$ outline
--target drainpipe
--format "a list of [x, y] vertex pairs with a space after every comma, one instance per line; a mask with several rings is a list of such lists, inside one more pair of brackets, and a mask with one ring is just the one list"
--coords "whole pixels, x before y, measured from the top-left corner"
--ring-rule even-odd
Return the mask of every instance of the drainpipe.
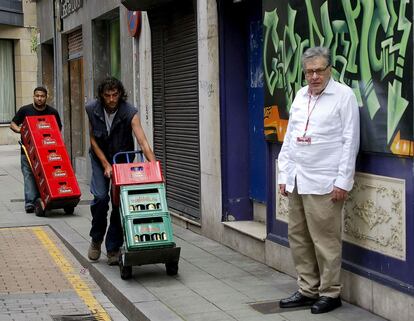
[[[58, 111], [61, 116], [63, 116], [63, 107], [60, 103], [60, 97], [61, 95], [59, 90], [60, 80], [58, 76], [58, 65], [59, 61], [58, 50], [58, 38], [57, 23], [57, 19], [61, 19], [56, 15], [59, 15], [57, 8], [59, 0], [53, 0], [53, 55], [54, 63], [53, 68], [54, 90], [55, 97], [54, 106]], [[64, 132], [64, 127], [63, 130]], [[62, 134], [63, 136], [63, 131]]]

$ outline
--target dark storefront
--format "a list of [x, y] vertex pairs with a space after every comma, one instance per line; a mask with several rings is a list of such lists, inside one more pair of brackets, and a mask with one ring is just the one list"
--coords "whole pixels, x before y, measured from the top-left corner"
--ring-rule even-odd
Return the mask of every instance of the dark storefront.
[[196, 1], [186, 0], [177, 2], [167, 1], [150, 1], [139, 3], [128, 1], [122, 2], [131, 10], [147, 10], [151, 29], [153, 101], [154, 150], [157, 157], [163, 165], [163, 171], [166, 180], [169, 208], [178, 214], [197, 221], [201, 221], [200, 192], [200, 157], [198, 77], [198, 66]]

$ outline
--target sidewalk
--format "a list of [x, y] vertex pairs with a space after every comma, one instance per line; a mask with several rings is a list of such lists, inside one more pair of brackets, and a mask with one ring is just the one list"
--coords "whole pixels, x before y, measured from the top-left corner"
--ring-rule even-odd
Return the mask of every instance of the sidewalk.
[[57, 234], [83, 267], [87, 269], [104, 293], [121, 312], [130, 320], [172, 321], [177, 320], [199, 321], [203, 320], [210, 321], [240, 320], [249, 321], [302, 321], [323, 320], [330, 321], [347, 320], [370, 321], [383, 319], [364, 310], [344, 302], [342, 307], [330, 313], [321, 315], [312, 315], [309, 310], [282, 311], [278, 310], [276, 301], [289, 295], [296, 290], [296, 281], [290, 277], [238, 253], [216, 242], [185, 229], [174, 226], [176, 245], [181, 247], [181, 254], [178, 275], [173, 277], [166, 275], [164, 265], [146, 265], [133, 268], [133, 279], [125, 281], [120, 278], [119, 269], [107, 265], [105, 255], [96, 263], [90, 263], [86, 256], [89, 243], [90, 214], [88, 205], [91, 198], [86, 181], [79, 181], [83, 193], [81, 203], [76, 207], [74, 215], [64, 215], [62, 210], [49, 211], [46, 218], [40, 218], [24, 212], [23, 195], [23, 184], [20, 169], [19, 146], [0, 146], [0, 176], [1, 182], [0, 205], [0, 227], [39, 226], [49, 226]]

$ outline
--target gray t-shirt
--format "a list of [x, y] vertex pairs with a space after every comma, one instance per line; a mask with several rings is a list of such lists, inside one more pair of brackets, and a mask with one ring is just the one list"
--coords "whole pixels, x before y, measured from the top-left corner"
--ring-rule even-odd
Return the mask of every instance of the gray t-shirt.
[[105, 122], [106, 126], [108, 134], [108, 135], [110, 134], [110, 130], [114, 119], [117, 112], [116, 110], [114, 113], [109, 114], [105, 111], [104, 110]]

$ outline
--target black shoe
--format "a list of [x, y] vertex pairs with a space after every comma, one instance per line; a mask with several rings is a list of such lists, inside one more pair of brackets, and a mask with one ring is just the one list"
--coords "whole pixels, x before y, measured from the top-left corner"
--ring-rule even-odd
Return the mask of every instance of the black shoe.
[[306, 306], [311, 306], [318, 300], [305, 296], [297, 291], [291, 296], [287, 298], [283, 299], [280, 300], [279, 304], [280, 308], [290, 308]]
[[30, 213], [34, 213], [35, 208], [34, 205], [30, 204], [29, 204], [25, 206], [25, 212], [29, 214]]
[[340, 297], [334, 298], [329, 297], [325, 296], [321, 296], [312, 306], [311, 309], [311, 313], [313, 314], [317, 314], [326, 313], [331, 311], [341, 306], [342, 305]]

